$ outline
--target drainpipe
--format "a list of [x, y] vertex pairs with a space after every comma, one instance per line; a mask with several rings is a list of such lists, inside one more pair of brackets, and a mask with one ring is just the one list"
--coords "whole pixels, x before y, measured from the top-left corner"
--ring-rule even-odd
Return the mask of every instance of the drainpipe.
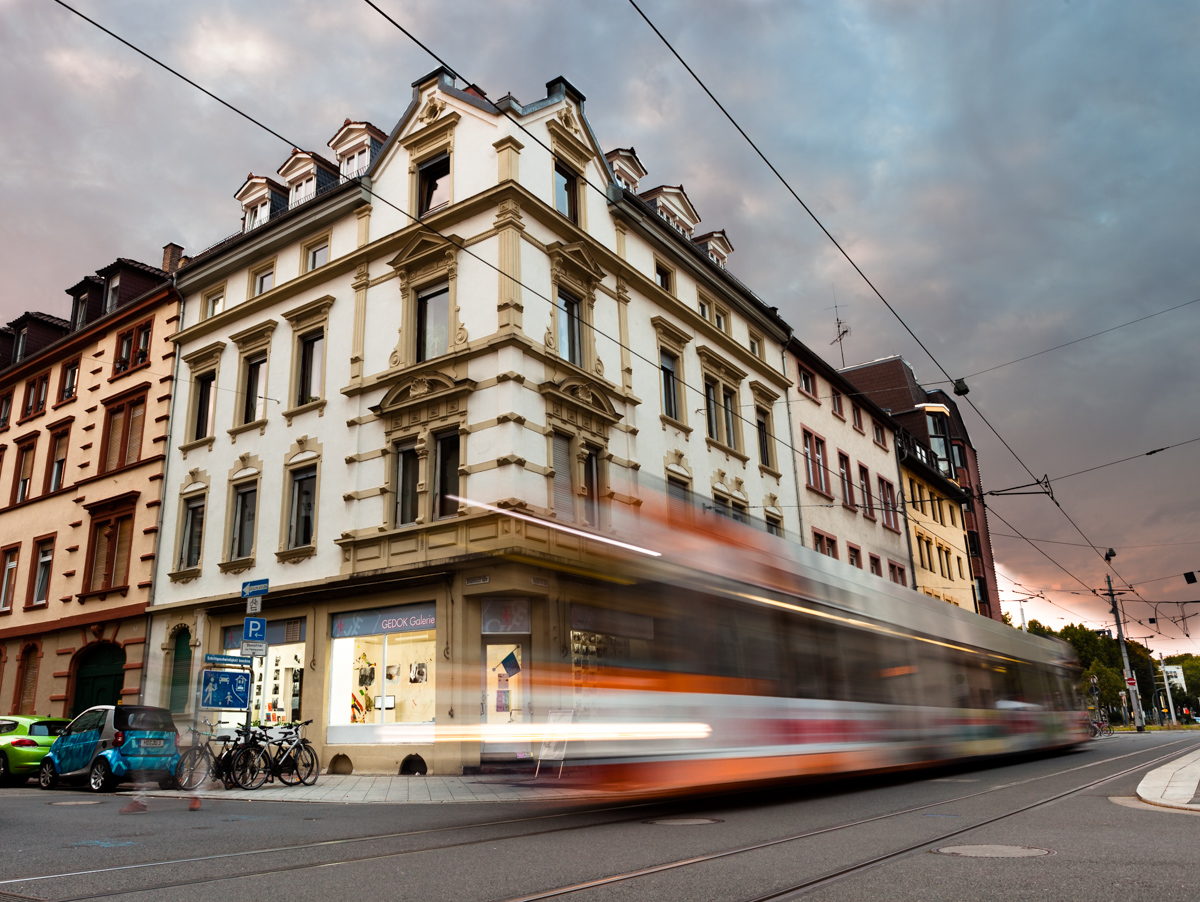
[[[792, 463], [797, 512], [799, 527], [798, 544], [803, 545], [804, 534], [801, 495], [799, 486], [798, 469], [794, 447], [794, 433], [790, 393], [790, 382], [785, 388], [785, 406], [787, 411], [789, 456]], [[783, 368], [783, 375], [787, 378], [787, 349], [785, 344], [781, 352]]]
[[904, 530], [909, 558], [909, 573], [911, 577], [911, 588], [916, 589], [916, 572], [912, 546], [912, 532], [909, 522], [907, 501], [904, 490], [900, 435], [898, 431], [894, 431], [893, 436], [894, 455], [897, 463], [897, 474], [902, 502], [902, 508], [904, 515]]

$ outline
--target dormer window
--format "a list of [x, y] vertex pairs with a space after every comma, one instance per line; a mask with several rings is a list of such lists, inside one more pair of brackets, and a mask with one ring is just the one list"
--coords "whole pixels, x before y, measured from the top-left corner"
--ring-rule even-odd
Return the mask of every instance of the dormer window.
[[246, 230], [248, 231], [261, 225], [269, 219], [270, 209], [270, 201], [268, 199], [248, 209], [246, 215]]
[[418, 189], [419, 195], [418, 216], [422, 216], [445, 207], [450, 202], [450, 158], [448, 154], [442, 154], [420, 165], [418, 172]]
[[105, 312], [110, 313], [116, 309], [119, 298], [119, 276], [115, 275], [110, 278], [107, 288], [105, 307]]
[[342, 175], [346, 178], [354, 178], [364, 174], [369, 165], [369, 149], [365, 147], [355, 152], [348, 154], [342, 158], [341, 165], [341, 169]]
[[16, 334], [14, 346], [14, 362], [18, 362], [22, 360], [25, 355], [27, 336], [27, 328], [22, 328]]
[[76, 331], [82, 328], [86, 324], [87, 304], [87, 299], [86, 295], [75, 299], [73, 303], [71, 323], [72, 330]]
[[290, 206], [294, 207], [307, 201], [315, 196], [315, 175], [311, 175], [294, 184], [291, 189], [291, 195]]

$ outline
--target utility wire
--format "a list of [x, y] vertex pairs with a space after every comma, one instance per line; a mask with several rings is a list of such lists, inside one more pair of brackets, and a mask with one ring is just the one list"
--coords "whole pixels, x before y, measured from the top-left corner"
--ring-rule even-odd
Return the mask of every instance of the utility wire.
[[[1195, 438], [1161, 447], [1145, 452], [1076, 471], [1052, 478], [1049, 482], [1059, 482], [1071, 477], [1088, 473], [1140, 458], [1152, 456], [1161, 452], [1195, 443], [1200, 441], [1200, 436]], [[1043, 484], [1047, 479], [1041, 481], [1021, 485], [999, 490], [988, 490], [985, 494], [995, 496], [1013, 492], [1017, 490]]]
[[[1124, 544], [1113, 546], [1120, 549], [1149, 548], [1195, 545], [1200, 544], [1200, 540], [1184, 542], [1166, 542], [1146, 544]], [[1095, 547], [1079, 543], [1043, 539], [1027, 539], [1027, 541], [1068, 546], [1073, 547], [1088, 548]], [[1024, 539], [1024, 536], [993, 532], [989, 534], [994, 537], [1002, 537], [1018, 539]]]

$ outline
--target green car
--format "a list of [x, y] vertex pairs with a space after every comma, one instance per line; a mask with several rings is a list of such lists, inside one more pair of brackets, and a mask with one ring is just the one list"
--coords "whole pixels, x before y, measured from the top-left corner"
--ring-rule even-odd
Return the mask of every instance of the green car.
[[36, 775], [40, 764], [60, 731], [71, 722], [67, 719], [33, 716], [0, 716], [0, 786], [19, 784]]

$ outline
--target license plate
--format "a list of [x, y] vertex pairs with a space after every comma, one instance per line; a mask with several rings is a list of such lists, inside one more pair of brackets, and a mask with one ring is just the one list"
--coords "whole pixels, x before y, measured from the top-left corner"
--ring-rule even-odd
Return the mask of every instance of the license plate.
[[142, 747], [151, 748], [161, 748], [164, 744], [164, 740], [160, 739], [145, 739], [140, 742]]

